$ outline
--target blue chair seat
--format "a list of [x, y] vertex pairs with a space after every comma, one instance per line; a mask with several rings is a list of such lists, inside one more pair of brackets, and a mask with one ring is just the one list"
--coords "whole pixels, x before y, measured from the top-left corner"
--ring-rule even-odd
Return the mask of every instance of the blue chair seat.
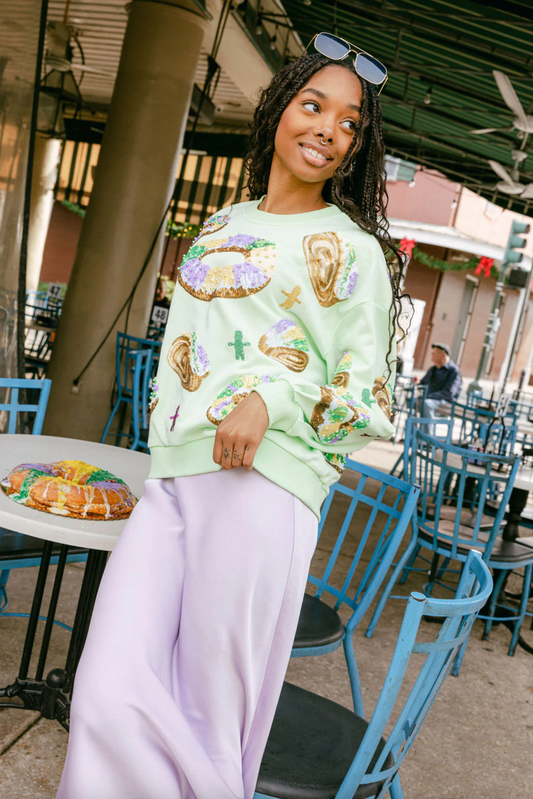
[[[0, 568], [3, 561], [9, 560], [10, 561], [23, 560], [41, 557], [45, 541], [41, 539], [0, 528]], [[76, 553], [80, 555], [89, 553], [87, 549], [77, 548], [69, 548], [69, 555]], [[60, 548], [60, 543], [53, 545], [52, 556], [59, 556]]]
[[294, 650], [310, 647], [328, 646], [342, 641], [345, 633], [345, 626], [337, 612], [331, 607], [316, 597], [305, 593], [293, 646]]
[[[477, 522], [477, 514], [466, 508], [461, 510], [460, 517], [460, 525], [473, 528]], [[456, 517], [457, 511], [454, 506], [446, 507], [442, 506], [440, 510], [440, 519], [454, 522]], [[494, 519], [486, 514], [482, 514], [479, 530], [491, 530], [494, 523]], [[435, 507], [428, 503], [427, 514], [427, 519], [434, 519]]]
[[[495, 541], [487, 565], [497, 568], [497, 563], [515, 563], [519, 565], [521, 561], [530, 561], [533, 554], [531, 548], [515, 541], [506, 541], [499, 537]], [[464, 541], [457, 546], [457, 552], [465, 557], [471, 549], [479, 550], [481, 542], [488, 541], [490, 535], [480, 533], [476, 542], [469, 545]], [[439, 549], [445, 551], [451, 551], [451, 542], [446, 538], [437, 537]], [[433, 536], [420, 529], [419, 538], [429, 544], [433, 543]], [[438, 527], [448, 534], [452, 534], [454, 524], [444, 522]], [[469, 537], [469, 528], [460, 525], [459, 534], [463, 539]]]
[[[280, 699], [262, 762], [256, 790], [258, 794], [281, 799], [333, 799], [342, 783], [367, 730], [368, 723], [351, 711], [325, 698], [288, 683], [284, 683]], [[377, 796], [382, 783], [361, 784], [353, 795], [353, 799], [366, 799]], [[385, 744], [383, 737], [376, 749], [370, 768], [374, 765]], [[385, 768], [391, 768], [395, 762], [390, 754], [385, 762]]]

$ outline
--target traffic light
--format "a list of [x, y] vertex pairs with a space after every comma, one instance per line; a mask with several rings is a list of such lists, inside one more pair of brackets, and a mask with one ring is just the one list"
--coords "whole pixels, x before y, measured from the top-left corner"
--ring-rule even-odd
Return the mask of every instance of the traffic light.
[[523, 256], [522, 252], [516, 252], [526, 246], [526, 239], [517, 234], [521, 234], [527, 235], [530, 231], [530, 225], [527, 223], [519, 222], [515, 220], [512, 224], [511, 230], [503, 259], [503, 266], [506, 266], [520, 263]]

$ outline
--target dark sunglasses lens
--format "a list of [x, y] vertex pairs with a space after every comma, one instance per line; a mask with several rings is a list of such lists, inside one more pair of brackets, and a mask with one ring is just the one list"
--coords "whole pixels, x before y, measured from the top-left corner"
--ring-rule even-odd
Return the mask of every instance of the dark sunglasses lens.
[[314, 42], [315, 49], [323, 55], [333, 60], [341, 60], [349, 53], [350, 49], [347, 44], [333, 35], [324, 33], [319, 33]]
[[366, 80], [374, 84], [380, 84], [385, 80], [387, 73], [385, 66], [371, 56], [361, 53], [357, 55], [356, 62], [356, 68], [359, 75]]

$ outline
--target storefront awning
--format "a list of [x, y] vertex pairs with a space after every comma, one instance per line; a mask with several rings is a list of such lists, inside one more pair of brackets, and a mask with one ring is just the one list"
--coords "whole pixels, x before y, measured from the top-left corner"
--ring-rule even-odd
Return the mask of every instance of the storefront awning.
[[[390, 227], [389, 231], [392, 237], [397, 240], [404, 238], [413, 239], [419, 244], [428, 244], [446, 248], [460, 252], [491, 258], [500, 263], [504, 257], [505, 248], [476, 239], [450, 226], [443, 226], [397, 219], [389, 219]], [[532, 262], [531, 257], [524, 255], [522, 261], [516, 265], [531, 270]]]

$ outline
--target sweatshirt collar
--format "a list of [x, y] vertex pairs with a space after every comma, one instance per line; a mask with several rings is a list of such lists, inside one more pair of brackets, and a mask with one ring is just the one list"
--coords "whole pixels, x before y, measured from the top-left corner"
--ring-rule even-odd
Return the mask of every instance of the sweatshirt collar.
[[266, 195], [264, 195], [258, 200], [251, 201], [246, 203], [243, 212], [244, 217], [249, 221], [256, 222], [267, 225], [286, 226], [293, 225], [306, 224], [324, 221], [344, 214], [335, 204], [329, 204], [326, 208], [314, 211], [296, 214], [276, 214], [260, 211], [258, 207]]

